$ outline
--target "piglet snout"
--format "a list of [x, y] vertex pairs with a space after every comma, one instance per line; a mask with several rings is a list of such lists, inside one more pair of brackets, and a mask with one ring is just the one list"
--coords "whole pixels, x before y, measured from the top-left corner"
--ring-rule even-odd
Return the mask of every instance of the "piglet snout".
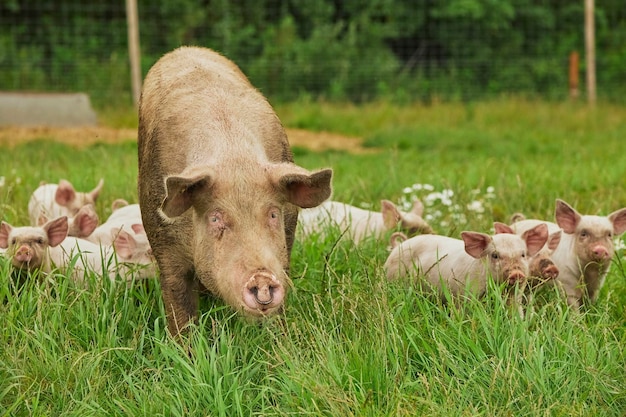
[[31, 248], [25, 245], [21, 245], [23, 246], [19, 247], [14, 256], [14, 257], [17, 261], [25, 263], [30, 261], [32, 258], [33, 253], [32, 252]]
[[546, 266], [546, 267], [542, 269], [542, 276], [547, 279], [555, 279], [557, 278], [559, 274], [559, 270], [557, 266], [553, 264], [551, 264]]
[[523, 282], [526, 278], [526, 274], [523, 272], [519, 270], [512, 270], [507, 276], [509, 285], [515, 285], [515, 284]]
[[611, 256], [608, 249], [605, 246], [601, 245], [597, 245], [592, 248], [592, 250], [593, 256], [598, 260], [605, 260], [610, 258]]
[[255, 312], [263, 314], [269, 310], [281, 305], [284, 299], [285, 291], [283, 286], [274, 275], [266, 271], [257, 271], [246, 283], [243, 290], [243, 300], [246, 307]]

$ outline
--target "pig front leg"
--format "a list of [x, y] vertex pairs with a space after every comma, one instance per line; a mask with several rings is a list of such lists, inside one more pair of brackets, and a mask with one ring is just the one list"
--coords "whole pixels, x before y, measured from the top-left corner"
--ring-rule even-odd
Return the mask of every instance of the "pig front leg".
[[171, 334], [175, 337], [185, 332], [186, 327], [191, 323], [196, 321], [198, 308], [198, 293], [199, 289], [198, 282], [192, 269], [181, 267], [176, 268], [169, 265], [160, 265], [160, 279], [162, 296], [166, 313], [168, 328]]

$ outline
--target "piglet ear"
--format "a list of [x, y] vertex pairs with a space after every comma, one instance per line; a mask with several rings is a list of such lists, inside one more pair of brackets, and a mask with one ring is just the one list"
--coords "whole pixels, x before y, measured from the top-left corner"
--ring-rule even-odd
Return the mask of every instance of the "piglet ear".
[[397, 207], [391, 201], [387, 200], [381, 200], [381, 210], [384, 224], [386, 229], [394, 229], [402, 218], [402, 216]]
[[59, 205], [64, 206], [68, 206], [76, 197], [76, 192], [72, 184], [68, 180], [60, 179], [55, 195], [55, 200]]
[[122, 260], [126, 260], [130, 259], [136, 250], [136, 241], [129, 233], [124, 230], [118, 229], [114, 229], [111, 231], [113, 238], [114, 236], [113, 246], [115, 249], [116, 253]]
[[92, 205], [84, 205], [73, 218], [73, 224], [76, 229], [75, 234], [76, 237], [82, 238], [90, 236], [97, 227], [99, 222], [99, 218]]
[[500, 234], [504, 233], [509, 234], [515, 234], [514, 230], [509, 226], [503, 223], [499, 222], [494, 222], [494, 229], [496, 234]]
[[142, 223], [136, 223], [131, 225], [131, 229], [133, 230], [135, 234], [141, 234], [146, 232]]
[[557, 248], [561, 240], [562, 234], [562, 230], [558, 230], [548, 236], [547, 245], [548, 249], [552, 252]]
[[4, 221], [3, 220], [0, 224], [0, 248], [5, 249], [9, 248], [8, 247], [8, 238], [10, 233], [12, 229], [12, 226]]
[[87, 193], [88, 198], [89, 196], [90, 201], [95, 202], [97, 199], [103, 187], [104, 181], [102, 178], [99, 181], [99, 182], [95, 188], [91, 191]]
[[555, 216], [556, 222], [563, 230], [566, 234], [572, 234], [575, 232], [576, 228], [580, 221], [581, 215], [573, 208], [563, 200], [557, 199], [556, 202]]
[[548, 229], [547, 224], [541, 223], [536, 226], [528, 230], [522, 234], [522, 239], [525, 240], [529, 255], [532, 256], [536, 254], [540, 250], [541, 250], [546, 243], [548, 239]]
[[168, 217], [178, 217], [188, 210], [193, 204], [198, 194], [205, 193], [209, 191], [212, 182], [210, 173], [205, 172], [203, 173], [189, 173], [188, 175], [182, 174], [178, 176], [170, 176], [166, 178], [165, 183], [167, 194], [162, 204], [161, 209], [163, 213]]
[[616, 211], [610, 214], [608, 218], [613, 225], [614, 229], [614, 233], [618, 236], [622, 234], [626, 231], [626, 207]]
[[42, 226], [48, 237], [49, 245], [50, 247], [54, 247], [58, 245], [67, 237], [68, 231], [68, 220], [67, 216], [62, 216], [55, 219], [49, 221]]
[[288, 172], [278, 178], [277, 184], [280, 191], [282, 191], [288, 201], [293, 204], [302, 208], [311, 208], [317, 206], [329, 198], [331, 194], [331, 187], [332, 169], [325, 169], [311, 173], [294, 165], [292, 172]]
[[475, 232], [471, 232], [465, 231], [460, 234], [465, 244], [465, 251], [471, 256], [477, 259], [481, 257], [488, 246], [492, 241], [492, 238], [488, 235], [483, 233]]

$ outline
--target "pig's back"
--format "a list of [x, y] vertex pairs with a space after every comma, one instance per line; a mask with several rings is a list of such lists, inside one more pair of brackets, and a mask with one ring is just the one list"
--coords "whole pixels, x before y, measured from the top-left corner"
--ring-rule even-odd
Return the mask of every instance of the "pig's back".
[[139, 149], [140, 156], [157, 153], [156, 157], [164, 174], [178, 174], [182, 167], [210, 164], [222, 160], [226, 156], [240, 162], [253, 156], [274, 162], [292, 161], [291, 154], [283, 127], [266, 99], [251, 85], [246, 77], [235, 65], [219, 54], [206, 48], [182, 47], [167, 54], [152, 67], [145, 79], [140, 106], [140, 122]]
[[395, 247], [390, 254], [386, 263], [386, 266], [389, 278], [396, 278], [409, 275], [416, 273], [416, 266], [423, 273], [427, 272], [432, 269], [432, 266], [438, 263], [442, 263], [447, 264], [451, 258], [457, 258], [460, 252], [465, 253], [463, 242], [461, 240], [439, 235], [418, 235], [406, 240]]
[[517, 235], [521, 235], [525, 232], [541, 224], [546, 224], [548, 228], [548, 233], [551, 234], [559, 230], [561, 230], [559, 226], [555, 223], [547, 221], [534, 219], [526, 219], [515, 222], [510, 226], [514, 230]]

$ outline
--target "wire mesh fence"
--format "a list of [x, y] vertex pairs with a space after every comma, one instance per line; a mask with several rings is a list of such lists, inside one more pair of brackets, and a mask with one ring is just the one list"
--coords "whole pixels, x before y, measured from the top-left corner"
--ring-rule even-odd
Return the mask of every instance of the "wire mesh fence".
[[[569, 95], [570, 53], [577, 52], [584, 57], [584, 0], [569, 2], [557, 0], [344, 0], [170, 0], [166, 2], [138, 0], [142, 76], [162, 54], [180, 45], [201, 45], [217, 49], [238, 63], [258, 88], [274, 100], [291, 100], [304, 97], [316, 99], [364, 101], [380, 98], [409, 102], [439, 99], [472, 100], [506, 94], [516, 94], [561, 100]], [[97, 107], [132, 103], [125, 1], [67, 0], [4, 0], [0, 5], [0, 91], [81, 91], [89, 94]], [[626, 13], [622, 0], [605, 0], [595, 8], [598, 97], [622, 102], [626, 92]], [[585, 62], [581, 58], [576, 73], [584, 82]]]

